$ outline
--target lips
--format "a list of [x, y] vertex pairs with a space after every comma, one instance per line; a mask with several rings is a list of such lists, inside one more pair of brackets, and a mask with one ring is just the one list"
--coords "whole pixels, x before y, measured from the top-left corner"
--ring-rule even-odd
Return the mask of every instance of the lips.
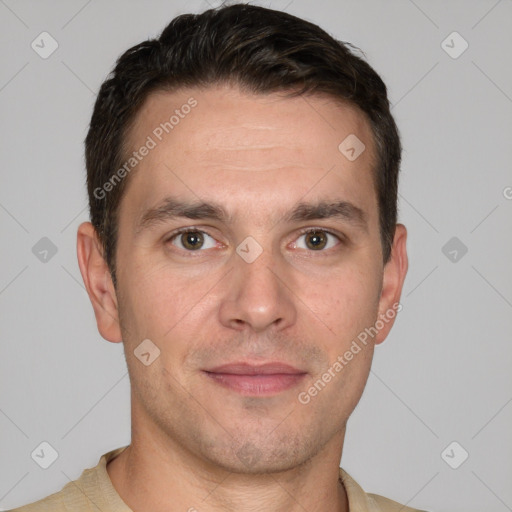
[[267, 363], [260, 365], [252, 365], [249, 363], [231, 363], [219, 366], [209, 370], [207, 372], [215, 373], [219, 373], [239, 375], [258, 375], [281, 374], [298, 374], [307, 373], [285, 363], [271, 362], [273, 363]]
[[241, 362], [221, 365], [205, 371], [205, 374], [217, 384], [246, 396], [268, 396], [275, 395], [291, 388], [299, 384], [307, 373], [304, 371], [282, 362], [273, 362], [257, 365]]

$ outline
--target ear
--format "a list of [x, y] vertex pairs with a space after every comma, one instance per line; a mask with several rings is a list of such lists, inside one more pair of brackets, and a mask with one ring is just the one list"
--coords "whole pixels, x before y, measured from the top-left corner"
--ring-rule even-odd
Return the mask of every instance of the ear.
[[401, 310], [400, 299], [403, 286], [408, 267], [408, 261], [406, 247], [407, 231], [404, 225], [397, 223], [394, 236], [391, 255], [389, 260], [384, 267], [382, 288], [379, 303], [377, 323], [380, 319], [384, 326], [380, 328], [374, 339], [375, 344], [383, 343], [394, 323], [397, 313]]
[[89, 222], [84, 222], [79, 226], [77, 234], [77, 253], [79, 266], [84, 283], [95, 313], [98, 329], [102, 337], [111, 342], [117, 343], [122, 341], [119, 319], [117, 297], [108, 266], [103, 257], [103, 249], [93, 225]]

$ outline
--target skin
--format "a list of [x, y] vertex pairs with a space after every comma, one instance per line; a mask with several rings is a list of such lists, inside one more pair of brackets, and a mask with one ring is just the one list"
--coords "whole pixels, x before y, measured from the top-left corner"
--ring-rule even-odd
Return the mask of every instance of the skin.
[[[407, 266], [405, 226], [397, 224], [390, 261], [383, 265], [376, 194], [371, 170], [375, 156], [369, 123], [359, 110], [318, 94], [290, 99], [278, 94], [253, 95], [225, 85], [152, 94], [139, 112], [128, 139], [134, 149], [139, 148], [158, 125], [192, 97], [199, 103], [132, 171], [120, 208], [119, 240], [116, 255], [118, 286], [114, 287], [92, 224], [85, 222], [78, 229], [78, 255], [81, 272], [95, 312], [99, 332], [107, 341], [124, 343], [131, 384], [132, 445], [106, 467], [115, 489], [133, 511], [195, 510], [202, 511], [346, 511], [348, 506], [345, 490], [338, 477], [347, 420], [361, 397], [370, 369], [374, 347], [385, 339], [394, 321], [390, 320], [308, 404], [300, 404], [298, 394], [306, 390], [348, 349], [354, 339], [399, 301]], [[248, 396], [219, 385], [202, 371], [232, 361], [287, 362], [306, 373], [298, 385], [270, 396]], [[169, 219], [137, 232], [137, 226], [144, 212], [169, 196], [183, 200], [220, 203], [231, 216], [230, 221], [180, 218]], [[322, 201], [350, 201], [366, 214], [366, 228], [338, 217], [292, 222], [283, 218], [297, 203]], [[204, 232], [204, 248], [186, 251], [183, 235], [171, 238], [176, 229], [190, 226]], [[356, 134], [367, 148], [355, 161], [349, 161], [337, 148], [349, 134]], [[264, 251], [249, 264], [235, 250], [247, 236], [253, 237]], [[147, 367], [133, 353], [143, 339], [150, 339], [161, 352]], [[302, 228], [323, 228], [325, 246], [311, 248], [311, 235], [300, 234]]]

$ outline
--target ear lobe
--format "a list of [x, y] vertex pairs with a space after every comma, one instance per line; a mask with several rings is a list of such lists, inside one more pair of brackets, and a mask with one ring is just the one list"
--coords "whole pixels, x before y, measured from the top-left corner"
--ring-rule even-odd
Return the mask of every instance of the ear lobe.
[[116, 293], [107, 264], [103, 257], [102, 247], [93, 225], [89, 222], [84, 222], [79, 226], [77, 234], [77, 253], [80, 270], [85, 286], [93, 307], [99, 332], [106, 340], [117, 343], [122, 341], [121, 332], [119, 323], [118, 304]]
[[384, 324], [377, 334], [374, 340], [375, 344], [379, 344], [383, 342], [389, 333], [394, 322], [397, 314], [401, 309], [400, 301], [403, 285], [408, 269], [408, 260], [406, 247], [407, 231], [405, 226], [401, 224], [397, 224], [394, 236], [391, 255], [389, 260], [384, 267], [382, 289], [379, 304], [378, 316], [377, 321], [379, 326]]

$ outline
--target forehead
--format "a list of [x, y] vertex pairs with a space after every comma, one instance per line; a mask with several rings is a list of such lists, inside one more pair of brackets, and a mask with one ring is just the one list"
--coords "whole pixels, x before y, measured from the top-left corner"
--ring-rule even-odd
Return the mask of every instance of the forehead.
[[[146, 145], [150, 139], [153, 147], [137, 164], [124, 195], [133, 207], [141, 209], [158, 200], [170, 191], [203, 199], [214, 193], [222, 201], [234, 203], [238, 196], [242, 204], [247, 198], [247, 191], [252, 190], [256, 196], [269, 195], [272, 201], [279, 203], [284, 195], [297, 199], [309, 190], [314, 192], [340, 187], [341, 191], [364, 202], [375, 198], [372, 171], [375, 159], [371, 129], [365, 115], [355, 107], [339, 102], [325, 95], [286, 97], [284, 93], [258, 94], [246, 93], [235, 87], [220, 85], [203, 89], [191, 88], [171, 92], [161, 91], [151, 94], [141, 108], [131, 128], [127, 142], [132, 151]], [[356, 160], [352, 161], [339, 149], [346, 149], [342, 141], [356, 137], [366, 148]]]

